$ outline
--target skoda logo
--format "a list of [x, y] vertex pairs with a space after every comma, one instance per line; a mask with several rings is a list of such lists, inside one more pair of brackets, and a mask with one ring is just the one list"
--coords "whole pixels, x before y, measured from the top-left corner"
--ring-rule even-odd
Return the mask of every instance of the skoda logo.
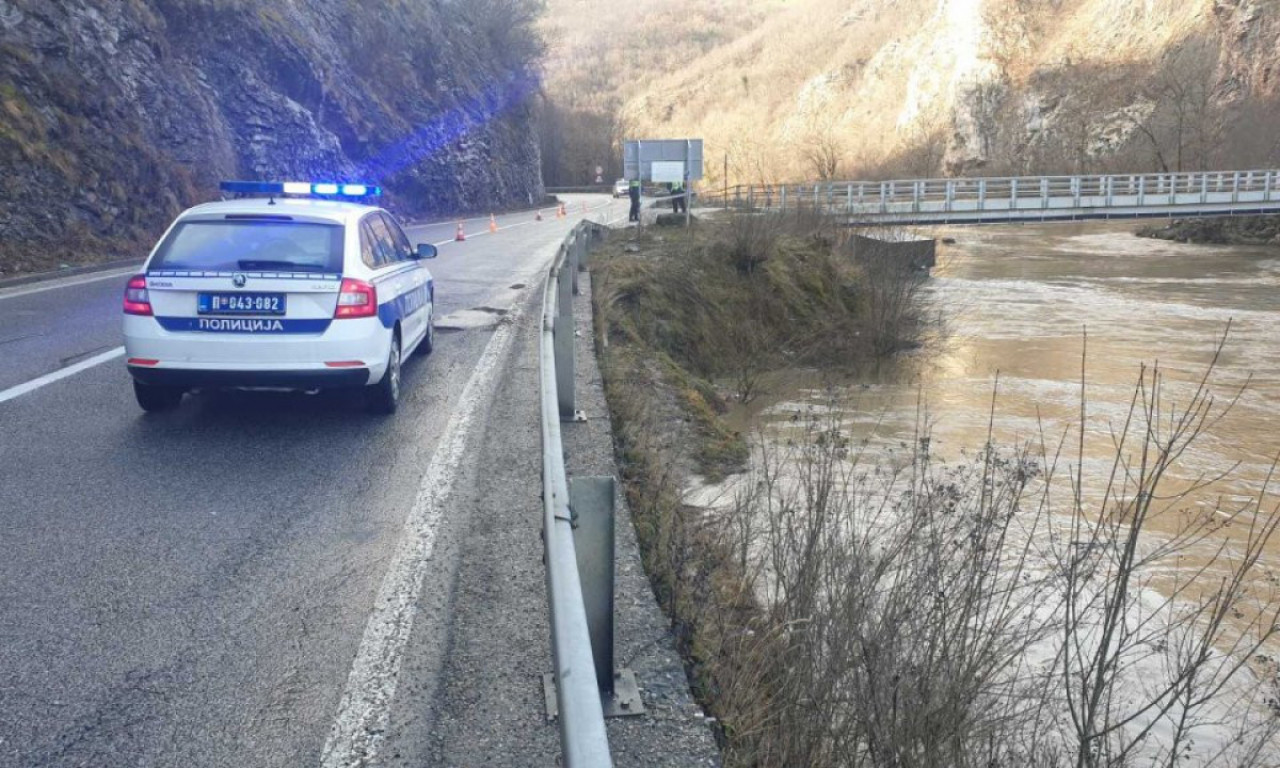
[[235, 287], [244, 287], [247, 281], [246, 275], [238, 273], [232, 276], [232, 280]]

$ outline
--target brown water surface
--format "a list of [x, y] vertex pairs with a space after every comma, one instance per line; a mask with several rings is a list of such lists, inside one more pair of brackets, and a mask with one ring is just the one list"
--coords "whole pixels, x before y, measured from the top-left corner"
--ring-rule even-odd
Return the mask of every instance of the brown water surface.
[[[1110, 434], [1124, 423], [1142, 366], [1158, 365], [1165, 375], [1164, 412], [1187, 401], [1230, 322], [1230, 333], [1211, 384], [1220, 404], [1232, 399], [1249, 382], [1230, 412], [1197, 440], [1178, 464], [1165, 491], [1183, 490], [1203, 478], [1229, 474], [1225, 480], [1174, 505], [1208, 517], [1247, 503], [1260, 493], [1280, 444], [1280, 247], [1199, 246], [1136, 238], [1132, 223], [954, 228], [935, 235], [955, 238], [955, 245], [940, 246], [940, 262], [929, 290], [932, 303], [945, 319], [947, 331], [919, 352], [837, 387], [841, 424], [855, 437], [870, 440], [870, 458], [892, 462], [890, 448], [913, 443], [922, 421], [927, 423], [933, 455], [948, 462], [984, 446], [989, 432], [997, 445], [1012, 446], [1066, 438], [1073, 464], [1081, 406], [1081, 355], [1087, 330], [1085, 496], [1099, 500], [1115, 455]], [[834, 395], [816, 376], [790, 375], [774, 391], [737, 415], [741, 422], [763, 427], [766, 435], [779, 440], [796, 428], [791, 416], [798, 410], [826, 407]], [[1280, 562], [1280, 542], [1272, 541], [1273, 562]], [[1173, 528], [1183, 516], [1169, 515], [1166, 525]]]

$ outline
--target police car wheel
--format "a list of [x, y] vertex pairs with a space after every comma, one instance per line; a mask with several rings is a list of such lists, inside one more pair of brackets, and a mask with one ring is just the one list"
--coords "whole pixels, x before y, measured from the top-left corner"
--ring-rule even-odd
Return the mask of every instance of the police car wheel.
[[434, 349], [435, 326], [434, 325], [434, 311], [432, 310], [427, 321], [427, 328], [425, 336], [419, 346], [421, 352], [424, 356], [431, 354]]
[[185, 391], [179, 387], [152, 385], [148, 385], [135, 381], [134, 386], [135, 396], [140, 407], [147, 412], [160, 412], [174, 409], [178, 407]]
[[390, 414], [397, 410], [401, 385], [401, 348], [399, 334], [392, 337], [386, 371], [380, 382], [368, 388], [367, 397], [367, 403], [369, 410], [375, 413]]

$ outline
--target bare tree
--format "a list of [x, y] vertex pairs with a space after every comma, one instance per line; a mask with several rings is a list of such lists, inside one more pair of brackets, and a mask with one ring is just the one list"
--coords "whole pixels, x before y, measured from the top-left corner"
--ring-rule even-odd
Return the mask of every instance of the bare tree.
[[1144, 96], [1155, 105], [1145, 117], [1134, 120], [1133, 127], [1149, 146], [1156, 166], [1163, 172], [1181, 173], [1185, 170], [1207, 168], [1216, 153], [1222, 127], [1222, 116], [1214, 100], [1218, 55], [1217, 48], [1202, 39], [1187, 44], [1173, 52], [1147, 88]]
[[815, 116], [810, 122], [806, 135], [801, 144], [801, 152], [807, 166], [821, 182], [837, 179], [843, 165], [846, 152], [843, 136], [839, 133], [836, 118], [830, 114], [823, 113]]

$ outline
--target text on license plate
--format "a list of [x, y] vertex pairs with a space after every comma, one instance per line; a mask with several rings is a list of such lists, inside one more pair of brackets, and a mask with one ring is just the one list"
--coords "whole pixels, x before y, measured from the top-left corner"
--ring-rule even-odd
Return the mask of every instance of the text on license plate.
[[198, 314], [224, 314], [284, 315], [286, 310], [286, 298], [284, 294], [276, 293], [199, 293], [198, 298]]

